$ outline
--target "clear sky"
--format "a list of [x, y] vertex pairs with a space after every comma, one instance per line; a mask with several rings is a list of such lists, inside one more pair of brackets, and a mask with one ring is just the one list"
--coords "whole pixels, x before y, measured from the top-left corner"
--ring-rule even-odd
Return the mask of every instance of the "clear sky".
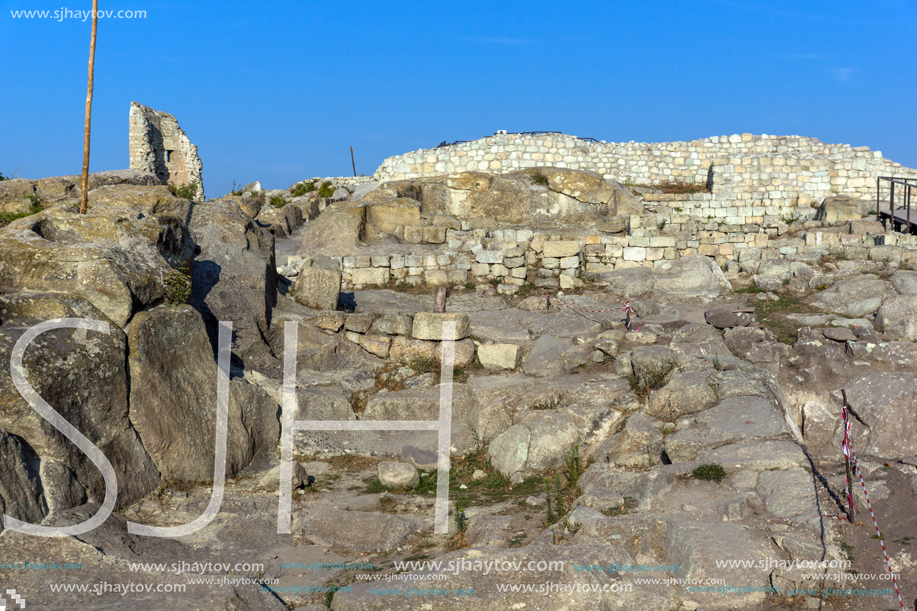
[[[491, 1], [425, 2], [171, 2], [136, 0], [100, 0], [100, 10], [146, 11], [146, 19], [100, 19], [95, 72], [91, 172], [128, 167], [128, 113], [131, 100], [175, 115], [200, 152], [208, 197], [229, 192], [232, 183], [260, 180], [266, 188], [283, 188], [306, 177], [351, 175], [349, 146], [355, 147], [357, 173], [372, 174], [384, 158], [448, 141], [477, 139], [501, 129], [516, 131], [553, 130], [610, 141], [673, 141], [744, 132], [817, 137], [826, 142], [868, 146], [905, 165], [917, 168], [915, 101], [917, 97], [917, 4], [911, 0], [723, 0], [592, 2], [497, 2]], [[89, 0], [0, 0], [0, 70], [3, 92], [0, 96], [0, 172], [29, 178], [80, 173], [90, 21], [12, 18], [12, 10], [91, 9]]]

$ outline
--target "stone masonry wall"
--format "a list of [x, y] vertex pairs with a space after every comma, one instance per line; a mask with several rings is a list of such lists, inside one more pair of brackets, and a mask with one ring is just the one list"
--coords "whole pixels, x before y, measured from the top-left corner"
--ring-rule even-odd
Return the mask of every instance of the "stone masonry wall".
[[202, 178], [202, 163], [198, 155], [197, 148], [189, 139], [173, 115], [149, 108], [132, 101], [129, 118], [129, 146], [130, 168], [155, 173], [163, 183], [181, 186], [192, 184], [198, 184], [197, 200], [204, 201], [204, 192]]
[[421, 150], [386, 159], [373, 176], [377, 180], [398, 180], [466, 171], [503, 172], [550, 166], [591, 171], [626, 184], [651, 185], [672, 182], [708, 185], [712, 191], [689, 199], [694, 213], [735, 223], [760, 222], [766, 214], [790, 216], [797, 206], [806, 206], [826, 196], [844, 194], [863, 199], [876, 198], [876, 177], [889, 175], [917, 177], [917, 172], [882, 157], [881, 152], [842, 144], [825, 144], [814, 138], [744, 134], [709, 138], [687, 142], [651, 143], [618, 143], [590, 142], [562, 134], [528, 136], [507, 134], [441, 148]]
[[[867, 221], [843, 221], [833, 222], [803, 221], [807, 230], [799, 237], [789, 237], [790, 225], [778, 220], [760, 224], [738, 225], [702, 221], [685, 215], [634, 215], [629, 220], [629, 235], [584, 234], [575, 236], [524, 229], [473, 229], [463, 223], [463, 229], [443, 228], [442, 245], [423, 254], [375, 255], [354, 255], [334, 257], [342, 263], [344, 289], [370, 288], [390, 283], [433, 286], [492, 283], [500, 294], [514, 294], [527, 284], [548, 288], [570, 289], [595, 274], [637, 266], [661, 267], [685, 256], [700, 255], [709, 256], [727, 270], [754, 272], [760, 260], [773, 259], [815, 261], [824, 256], [834, 257], [844, 264], [854, 266], [880, 261], [890, 265], [917, 266], [917, 235], [882, 233], [878, 223]], [[303, 263], [299, 256], [291, 256], [286, 264], [295, 268]], [[662, 225], [660, 218], [671, 219]]]

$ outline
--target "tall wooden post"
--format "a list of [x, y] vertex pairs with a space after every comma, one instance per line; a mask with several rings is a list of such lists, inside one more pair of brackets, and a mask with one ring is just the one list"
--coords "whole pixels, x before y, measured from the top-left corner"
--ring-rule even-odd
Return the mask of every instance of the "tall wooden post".
[[91, 35], [90, 52], [88, 71], [88, 82], [85, 117], [84, 146], [84, 153], [81, 183], [81, 197], [80, 214], [86, 214], [88, 209], [88, 181], [90, 149], [91, 109], [93, 93], [94, 67], [94, 63], [97, 29], [98, 0], [93, 0], [93, 9]]
[[354, 147], [350, 146], [350, 149], [352, 161], [353, 173], [354, 177], [356, 177], [355, 164], [354, 157], [353, 148]]

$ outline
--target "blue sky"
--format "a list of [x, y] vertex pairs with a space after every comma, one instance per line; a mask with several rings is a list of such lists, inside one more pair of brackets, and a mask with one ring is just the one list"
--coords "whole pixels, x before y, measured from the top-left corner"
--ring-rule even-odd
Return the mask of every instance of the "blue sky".
[[[100, 0], [100, 10], [146, 10], [146, 19], [100, 19], [95, 76], [91, 171], [127, 168], [128, 111], [131, 100], [174, 114], [200, 151], [208, 197], [226, 193], [233, 183], [260, 180], [266, 188], [283, 188], [302, 178], [351, 174], [349, 147], [354, 146], [358, 173], [372, 174], [385, 157], [450, 141], [475, 139], [505, 128], [511, 131], [553, 130], [610, 141], [673, 141], [744, 132], [817, 137], [824, 141], [866, 145], [907, 166], [917, 167], [915, 36], [917, 5], [909, 0], [850, 1], [708, 0], [653, 2], [329, 2], [162, 2], [139, 0]], [[0, 45], [4, 93], [0, 98], [0, 173], [32, 178], [80, 172], [90, 21], [13, 18], [11, 10], [89, 10], [92, 2], [1, 0]]]

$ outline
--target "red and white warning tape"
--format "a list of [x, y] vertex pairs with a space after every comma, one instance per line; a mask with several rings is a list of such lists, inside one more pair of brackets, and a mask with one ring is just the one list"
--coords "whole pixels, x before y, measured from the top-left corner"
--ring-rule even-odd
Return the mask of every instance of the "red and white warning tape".
[[[848, 408], [844, 405], [842, 413], [845, 428], [844, 441], [844, 457], [849, 456], [853, 459], [856, 472], [859, 478], [866, 502], [875, 528], [876, 534], [881, 545], [885, 562], [890, 574], [892, 582], [899, 600], [901, 610], [905, 611], [905, 607], [891, 566], [885, 544], [880, 532], [868, 495], [863, 476], [858, 463], [856, 455], [852, 448], [850, 437], [850, 424], [848, 416]], [[852, 507], [853, 502], [848, 493], [848, 498]]]

